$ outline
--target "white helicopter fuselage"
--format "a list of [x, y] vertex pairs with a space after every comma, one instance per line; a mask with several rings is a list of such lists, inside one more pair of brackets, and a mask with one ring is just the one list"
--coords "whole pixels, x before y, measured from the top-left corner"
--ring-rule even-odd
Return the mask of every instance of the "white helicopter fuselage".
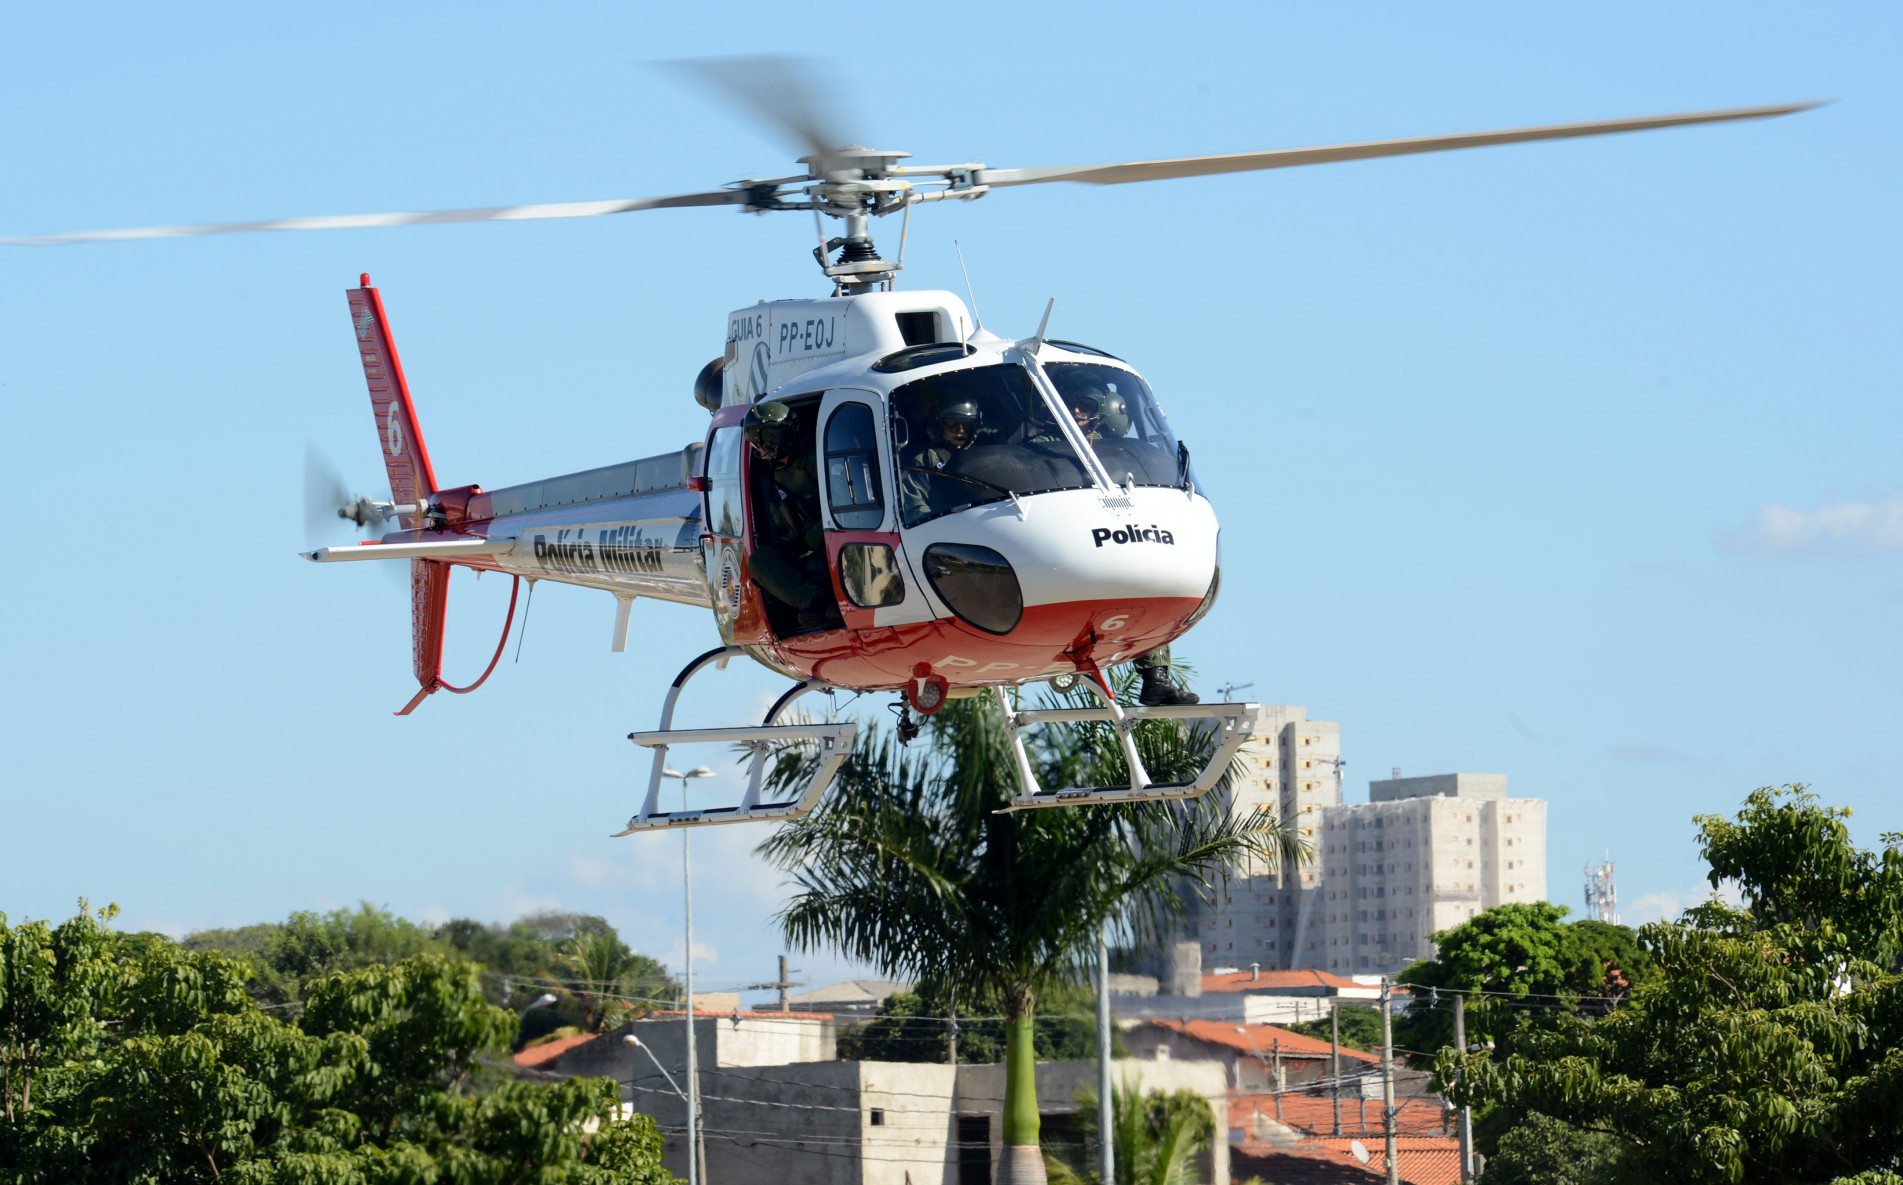
[[[505, 550], [463, 562], [518, 575], [711, 608], [722, 638], [790, 676], [862, 690], [902, 690], [931, 675], [958, 689], [1113, 666], [1174, 639], [1207, 610], [1215, 592], [1218, 524], [1135, 371], [1101, 352], [1039, 339], [1005, 340], [976, 328], [961, 300], [946, 292], [900, 292], [764, 303], [730, 315], [722, 394], [706, 441], [670, 454], [471, 496], [451, 533], [514, 543]], [[753, 577], [765, 536], [761, 462], [742, 442], [746, 408], [764, 397], [787, 403], [808, 418], [836, 616], [823, 627], [798, 627]], [[998, 441], [953, 457], [921, 422], [921, 390], [973, 387], [990, 399]], [[1051, 375], [1119, 388], [1132, 405], [1122, 436], [1106, 443], [1072, 420]], [[959, 473], [990, 449], [994, 465], [1055, 456], [1059, 476], [1027, 477], [1024, 493]], [[842, 461], [836, 425], [845, 420], [868, 426]], [[386, 541], [443, 538], [445, 532], [405, 532]], [[844, 488], [857, 465], [859, 494]]]

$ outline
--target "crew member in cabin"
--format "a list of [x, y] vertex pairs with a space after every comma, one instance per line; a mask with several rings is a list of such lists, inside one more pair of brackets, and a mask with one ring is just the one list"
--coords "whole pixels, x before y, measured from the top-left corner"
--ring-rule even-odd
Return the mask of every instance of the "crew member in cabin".
[[935, 441], [903, 460], [902, 493], [907, 508], [906, 521], [916, 521], [952, 506], [934, 503], [934, 487], [948, 487], [937, 491], [941, 503], [946, 495], [957, 493], [957, 482], [935, 479], [934, 474], [945, 469], [957, 454], [972, 449], [985, 427], [982, 409], [974, 399], [957, 397], [939, 408], [932, 420]]
[[797, 417], [784, 403], [768, 401], [755, 404], [746, 413], [743, 431], [747, 440], [769, 468], [770, 479], [762, 485], [760, 501], [770, 530], [760, 532], [748, 564], [754, 580], [766, 593], [796, 611], [800, 628], [818, 628], [838, 621], [831, 599], [813, 444]]

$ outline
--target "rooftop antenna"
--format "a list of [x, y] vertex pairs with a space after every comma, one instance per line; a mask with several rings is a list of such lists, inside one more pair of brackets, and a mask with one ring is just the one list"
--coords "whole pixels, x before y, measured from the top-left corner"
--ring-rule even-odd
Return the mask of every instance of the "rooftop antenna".
[[1250, 688], [1254, 686], [1253, 682], [1236, 683], [1228, 682], [1217, 688], [1224, 702], [1232, 702], [1234, 692]]
[[1585, 889], [1586, 919], [1614, 924], [1618, 924], [1616, 887], [1614, 881], [1614, 865], [1610, 858], [1608, 850], [1602, 862], [1585, 866]]
[[965, 280], [974, 320], [974, 329], [973, 336], [983, 329], [981, 314], [979, 310], [959, 241], [955, 238], [954, 247], [960, 263], [961, 271]]

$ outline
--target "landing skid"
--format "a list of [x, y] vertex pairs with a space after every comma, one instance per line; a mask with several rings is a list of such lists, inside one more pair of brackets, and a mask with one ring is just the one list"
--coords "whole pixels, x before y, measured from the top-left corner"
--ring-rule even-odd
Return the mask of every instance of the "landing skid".
[[[676, 705], [685, 683], [710, 663], [723, 668], [729, 659], [745, 654], [743, 647], [727, 646], [708, 651], [689, 663], [674, 680], [666, 698], [658, 731], [629, 733], [630, 742], [653, 750], [653, 762], [643, 807], [616, 837], [654, 829], [796, 819], [810, 812], [852, 750], [858, 726], [854, 723], [776, 725], [775, 720], [803, 694], [829, 686], [818, 679], [799, 683], [774, 703], [761, 726], [678, 730], [670, 728]], [[660, 810], [660, 798], [669, 747], [682, 743], [745, 743], [752, 751], [747, 790], [739, 805], [674, 811]], [[766, 763], [772, 749], [786, 741], [816, 741], [820, 748], [820, 759], [807, 785], [796, 799], [760, 802]]]
[[[1087, 677], [1079, 682], [1093, 691], [1104, 707], [1014, 710], [1003, 687], [996, 689], [1012, 746], [1021, 792], [1003, 812], [1051, 807], [1194, 798], [1206, 793], [1221, 780], [1238, 750], [1252, 734], [1261, 707], [1253, 703], [1227, 703], [1150, 707], [1123, 707], [1097, 680]], [[1020, 730], [1033, 724], [1106, 722], [1115, 728], [1131, 777], [1128, 785], [1045, 789], [1037, 783]], [[1190, 782], [1154, 783], [1141, 762], [1132, 733], [1138, 723], [1158, 719], [1181, 720], [1209, 719], [1218, 723], [1218, 746], [1200, 775]]]

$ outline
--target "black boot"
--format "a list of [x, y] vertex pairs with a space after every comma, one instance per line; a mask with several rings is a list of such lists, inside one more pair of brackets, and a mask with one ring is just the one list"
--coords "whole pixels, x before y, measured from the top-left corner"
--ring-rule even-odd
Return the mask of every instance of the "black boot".
[[1141, 667], [1142, 684], [1139, 696], [1139, 703], [1144, 706], [1174, 706], [1195, 704], [1199, 702], [1199, 697], [1174, 683], [1168, 666]]

